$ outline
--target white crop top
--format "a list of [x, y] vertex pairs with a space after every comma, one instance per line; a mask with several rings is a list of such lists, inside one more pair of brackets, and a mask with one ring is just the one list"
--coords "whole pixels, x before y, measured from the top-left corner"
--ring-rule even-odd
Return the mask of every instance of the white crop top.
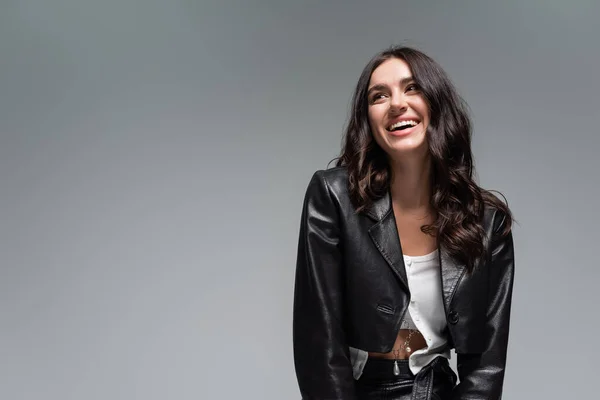
[[[435, 358], [439, 356], [450, 358], [450, 351], [447, 338], [444, 334], [447, 324], [443, 303], [439, 263], [438, 250], [434, 252], [420, 256], [410, 256], [404, 255], [404, 261], [411, 298], [407, 313], [404, 319], [412, 329], [418, 329], [426, 340], [427, 347], [414, 351], [409, 357], [409, 366], [414, 375]], [[368, 352], [363, 350], [350, 347], [350, 353], [354, 378], [359, 379], [368, 358]], [[402, 329], [406, 329], [407, 325], [403, 322]]]

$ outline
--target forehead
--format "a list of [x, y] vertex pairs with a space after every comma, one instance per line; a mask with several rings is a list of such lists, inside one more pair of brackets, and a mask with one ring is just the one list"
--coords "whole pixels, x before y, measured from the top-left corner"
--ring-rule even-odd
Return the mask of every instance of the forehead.
[[410, 68], [406, 62], [397, 58], [392, 58], [385, 61], [376, 68], [371, 75], [369, 86], [380, 84], [384, 84], [391, 85], [399, 82], [403, 79], [412, 76]]

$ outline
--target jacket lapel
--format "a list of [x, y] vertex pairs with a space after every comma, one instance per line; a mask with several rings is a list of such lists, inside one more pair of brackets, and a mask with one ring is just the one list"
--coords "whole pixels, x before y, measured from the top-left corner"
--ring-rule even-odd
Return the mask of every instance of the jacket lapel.
[[466, 271], [466, 267], [465, 265], [454, 260], [449, 254], [445, 246], [440, 245], [439, 257], [441, 274], [442, 293], [446, 310], [450, 310], [450, 304], [454, 295], [457, 286], [460, 280]]
[[370, 237], [381, 254], [405, 288], [409, 292], [407, 278], [397, 227], [391, 203], [391, 197], [388, 190], [384, 196], [377, 200], [366, 210], [366, 214], [376, 222], [369, 230]]
[[[409, 288], [399, 236], [391, 202], [391, 196], [388, 190], [385, 195], [374, 202], [370, 207], [366, 209], [366, 215], [375, 221], [375, 224], [369, 229], [369, 233], [376, 247], [409, 293]], [[454, 260], [449, 254], [445, 246], [440, 244], [439, 249], [439, 260], [440, 266], [443, 297], [446, 308], [449, 309], [452, 298], [459, 282], [466, 270], [465, 265]]]

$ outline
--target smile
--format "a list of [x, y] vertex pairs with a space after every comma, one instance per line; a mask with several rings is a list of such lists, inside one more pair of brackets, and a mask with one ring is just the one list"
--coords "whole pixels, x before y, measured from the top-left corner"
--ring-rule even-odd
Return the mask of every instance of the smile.
[[401, 121], [392, 125], [386, 129], [390, 135], [395, 136], [405, 136], [411, 134], [420, 124], [420, 122], [415, 120], [409, 120], [407, 121]]
[[386, 128], [389, 131], [395, 131], [407, 129], [414, 126], [418, 125], [419, 121], [417, 120], [403, 120], [396, 122]]

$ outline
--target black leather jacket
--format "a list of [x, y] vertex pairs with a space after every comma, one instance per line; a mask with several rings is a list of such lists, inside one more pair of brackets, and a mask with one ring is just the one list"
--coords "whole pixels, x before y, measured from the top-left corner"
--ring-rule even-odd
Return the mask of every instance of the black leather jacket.
[[[392, 350], [403, 315], [407, 310], [410, 297], [400, 244], [389, 193], [374, 203], [366, 213], [356, 214], [349, 198], [347, 184], [347, 171], [343, 166], [317, 172], [313, 176], [306, 191], [301, 220], [295, 280], [293, 319], [293, 339], [296, 374], [303, 399], [356, 399], [348, 345], [373, 352], [388, 352]], [[487, 259], [477, 264], [473, 274], [467, 274], [464, 266], [451, 259], [442, 246], [440, 250], [441, 279], [450, 345], [456, 349], [460, 383], [454, 389], [452, 398], [490, 400], [501, 398], [506, 358], [514, 267], [512, 232], [501, 237], [505, 215], [488, 206], [484, 217], [485, 245], [489, 249]]]

